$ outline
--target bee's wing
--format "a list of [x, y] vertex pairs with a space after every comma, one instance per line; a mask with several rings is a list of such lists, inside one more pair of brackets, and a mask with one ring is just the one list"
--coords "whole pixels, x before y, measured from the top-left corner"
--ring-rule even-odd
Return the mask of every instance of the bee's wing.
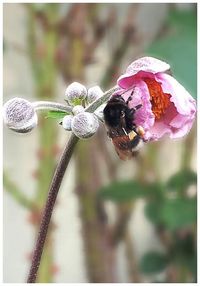
[[116, 137], [112, 138], [113, 143], [115, 147], [115, 149], [118, 155], [121, 160], [128, 160], [133, 156], [132, 152], [129, 147], [129, 142], [130, 140], [128, 136], [124, 135], [125, 136]]
[[136, 135], [137, 134], [133, 131], [130, 133], [126, 135], [123, 129], [121, 128], [112, 128], [114, 129], [109, 128], [108, 131], [108, 135], [111, 139], [115, 148], [116, 152], [121, 160], [128, 160], [135, 156], [136, 152], [132, 150], [131, 141]]

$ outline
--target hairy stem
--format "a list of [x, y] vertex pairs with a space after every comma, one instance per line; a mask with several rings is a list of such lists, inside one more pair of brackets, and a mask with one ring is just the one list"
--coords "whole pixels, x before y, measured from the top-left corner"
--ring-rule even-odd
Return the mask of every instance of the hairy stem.
[[85, 110], [85, 111], [93, 113], [91, 112], [93, 112], [100, 106], [107, 101], [108, 101], [108, 100], [113, 94], [119, 90], [121, 89], [117, 86], [114, 86], [114, 87], [107, 91], [98, 99], [88, 106]]
[[61, 183], [65, 173], [65, 171], [68, 165], [74, 150], [75, 145], [78, 141], [78, 139], [75, 135], [71, 135], [70, 139], [65, 148], [55, 171], [50, 187], [48, 196], [47, 200], [42, 217], [42, 218], [37, 239], [35, 248], [32, 259], [30, 271], [28, 277], [27, 283], [35, 283], [40, 262], [46, 238], [49, 225], [53, 210], [56, 200]]
[[72, 108], [73, 107], [62, 104], [54, 102], [46, 101], [38, 101], [33, 103], [32, 102], [32, 106], [36, 109], [34, 110], [50, 110], [59, 111], [68, 112], [72, 112]]
[[[35, 283], [37, 276], [38, 271], [45, 242], [50, 222], [51, 217], [57, 196], [64, 174], [72, 155], [75, 146], [78, 141], [78, 138], [72, 134], [69, 141], [64, 150], [56, 169], [51, 183], [47, 200], [42, 217], [37, 240], [35, 248], [33, 255], [31, 266], [27, 282], [30, 283]], [[105, 92], [103, 96], [99, 99], [94, 102], [86, 108], [86, 111], [91, 112], [95, 111], [99, 106], [109, 99], [112, 94], [118, 90], [118, 87], [115, 87]]]

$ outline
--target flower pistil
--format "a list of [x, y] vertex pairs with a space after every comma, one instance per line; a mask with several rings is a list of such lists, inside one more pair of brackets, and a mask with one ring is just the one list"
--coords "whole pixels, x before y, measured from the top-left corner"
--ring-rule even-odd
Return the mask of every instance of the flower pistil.
[[165, 113], [171, 102], [170, 103], [170, 99], [171, 95], [167, 93], [164, 93], [162, 89], [161, 84], [154, 79], [150, 78], [143, 78], [144, 81], [147, 85], [150, 95], [150, 101], [152, 105], [152, 111], [154, 115], [156, 120], [160, 119]]

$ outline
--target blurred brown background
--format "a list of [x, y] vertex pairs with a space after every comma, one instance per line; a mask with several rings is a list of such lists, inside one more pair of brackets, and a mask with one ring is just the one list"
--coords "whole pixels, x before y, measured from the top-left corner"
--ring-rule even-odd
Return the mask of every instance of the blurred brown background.
[[[137, 160], [125, 162], [119, 160], [102, 126], [98, 133], [90, 140], [79, 143], [68, 169], [60, 191], [37, 282], [196, 282], [196, 126], [187, 137], [176, 141], [168, 139], [145, 146]], [[134, 59], [144, 55], [152, 55], [170, 63], [174, 75], [196, 98], [196, 4], [116, 4], [4, 4], [4, 102], [15, 96], [23, 97], [31, 101], [42, 100], [63, 101], [66, 86], [74, 81], [80, 81], [88, 87], [99, 84], [104, 91], [116, 84], [116, 79]], [[40, 219], [40, 214], [46, 198], [50, 181], [60, 152], [69, 136], [54, 119], [45, 119], [44, 113], [40, 119], [39, 125], [30, 135], [18, 135], [4, 127], [4, 282], [24, 282], [28, 271], [33, 243]]]

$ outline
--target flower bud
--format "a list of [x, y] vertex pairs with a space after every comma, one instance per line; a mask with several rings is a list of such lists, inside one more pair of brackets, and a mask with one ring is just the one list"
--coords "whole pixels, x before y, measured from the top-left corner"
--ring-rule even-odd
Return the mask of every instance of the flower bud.
[[72, 120], [72, 126], [71, 124], [72, 130], [77, 137], [84, 139], [84, 138], [88, 138], [95, 134], [99, 126], [99, 123], [97, 118], [94, 114], [86, 112], [82, 112], [74, 116]]
[[31, 103], [24, 99], [15, 97], [4, 104], [3, 109], [3, 114], [4, 122], [8, 127], [14, 131], [21, 133], [25, 133], [29, 132], [37, 125], [37, 121], [38, 121], [37, 115]]
[[65, 130], [70, 131], [71, 131], [71, 124], [73, 116], [74, 115], [67, 115], [63, 118], [62, 123], [62, 125]]
[[80, 105], [77, 105], [73, 108], [72, 113], [75, 115], [79, 113], [84, 112], [84, 107]]
[[69, 103], [70, 104], [75, 105], [80, 104], [82, 100], [86, 98], [87, 94], [87, 90], [86, 87], [81, 84], [77, 82], [74, 82], [68, 86], [65, 92], [65, 98]]
[[103, 92], [99, 86], [95, 86], [93, 87], [88, 90], [88, 94], [87, 99], [88, 99], [88, 103], [91, 103], [99, 98], [103, 95]]

